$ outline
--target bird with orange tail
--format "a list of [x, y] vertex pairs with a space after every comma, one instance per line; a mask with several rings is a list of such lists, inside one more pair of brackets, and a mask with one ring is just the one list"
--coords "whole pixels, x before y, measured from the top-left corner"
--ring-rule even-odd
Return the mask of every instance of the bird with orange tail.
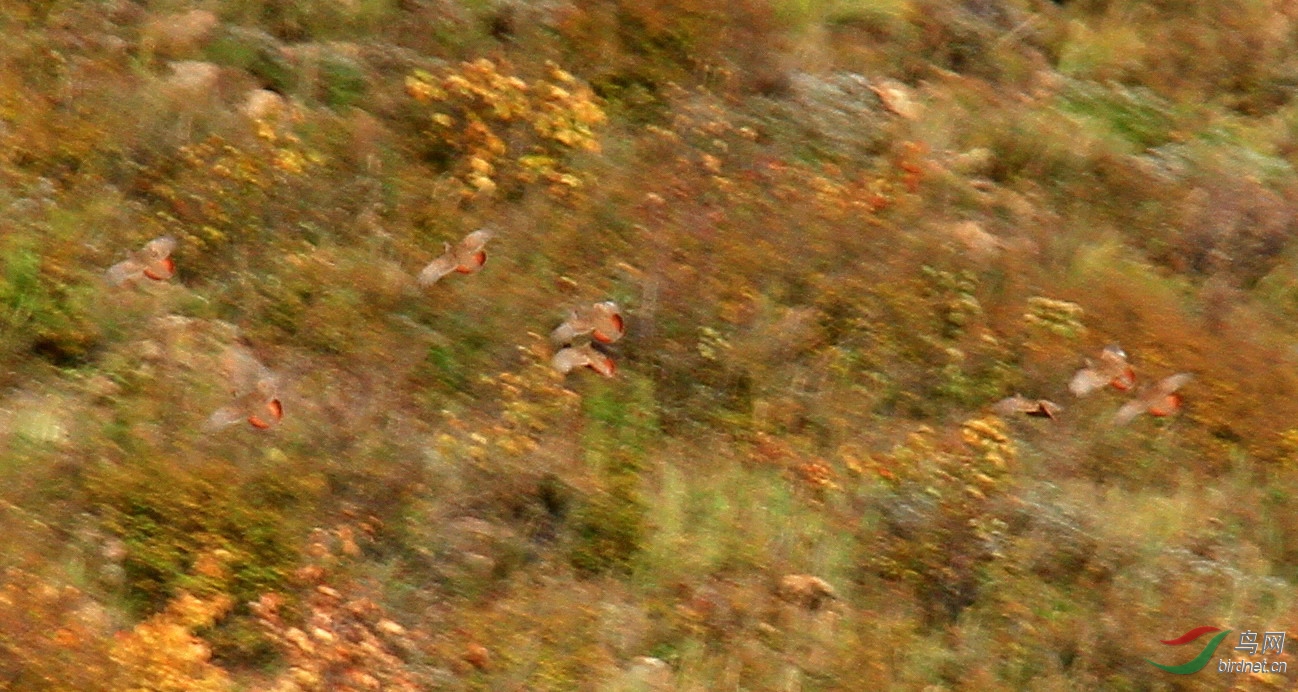
[[565, 347], [556, 352], [551, 361], [552, 367], [560, 373], [565, 375], [577, 368], [586, 367], [606, 377], [613, 377], [616, 373], [616, 365], [612, 358], [598, 350], [590, 342], [579, 346], [571, 346]]
[[557, 345], [571, 344], [575, 338], [588, 334], [596, 341], [606, 344], [615, 342], [621, 338], [625, 331], [625, 323], [620, 309], [614, 301], [605, 301], [573, 309], [564, 321], [550, 335], [551, 341]]
[[173, 237], [163, 236], [150, 241], [142, 249], [130, 253], [129, 258], [110, 267], [105, 274], [107, 282], [113, 286], [120, 286], [129, 283], [133, 283], [145, 278], [155, 281], [163, 281], [171, 278], [175, 271], [175, 261], [170, 257], [178, 242]]
[[237, 345], [229, 348], [221, 359], [221, 370], [229, 382], [234, 398], [232, 402], [213, 413], [203, 426], [208, 432], [222, 429], [246, 420], [253, 428], [266, 429], [276, 426], [283, 417], [283, 407], [279, 397], [279, 378], [267, 368], [245, 347]]
[[1121, 391], [1128, 391], [1135, 383], [1135, 372], [1128, 362], [1126, 352], [1116, 344], [1111, 344], [1102, 350], [1097, 361], [1086, 360], [1086, 365], [1075, 373], [1069, 384], [1069, 388], [1077, 397], [1083, 397], [1106, 386], [1110, 386]]
[[481, 270], [487, 259], [485, 244], [495, 236], [491, 230], [481, 229], [470, 233], [456, 244], [444, 243], [445, 252], [424, 267], [417, 278], [417, 283], [423, 287], [431, 286], [450, 273], [473, 274]]
[[[616, 373], [616, 364], [609, 355], [596, 346], [600, 344], [610, 344], [622, 338], [625, 333], [625, 321], [618, 305], [612, 301], [604, 301], [572, 309], [562, 323], [551, 332], [550, 339], [559, 349], [553, 356], [551, 363], [555, 370], [565, 375], [577, 368], [586, 367], [606, 377], [613, 377]], [[574, 343], [582, 339], [585, 343]]]
[[1113, 425], [1118, 426], [1125, 425], [1140, 415], [1147, 413], [1152, 416], [1159, 417], [1171, 416], [1182, 408], [1182, 398], [1178, 391], [1194, 378], [1191, 373], [1178, 373], [1165, 378], [1140, 392], [1117, 411], [1112, 420]]

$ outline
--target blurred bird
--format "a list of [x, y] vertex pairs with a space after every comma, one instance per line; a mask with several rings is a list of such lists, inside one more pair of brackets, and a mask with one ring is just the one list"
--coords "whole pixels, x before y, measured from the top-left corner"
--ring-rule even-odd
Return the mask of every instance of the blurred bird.
[[908, 120], [914, 120], [920, 116], [920, 108], [913, 98], [911, 90], [905, 85], [895, 80], [883, 79], [869, 86], [870, 90], [879, 98], [885, 109], [894, 114]]
[[230, 382], [235, 398], [232, 403], [216, 411], [207, 421], [204, 428], [209, 431], [219, 430], [244, 420], [254, 427], [260, 429], [267, 429], [279, 423], [283, 415], [283, 408], [278, 396], [279, 378], [254, 357], [251, 352], [241, 346], [232, 346], [222, 357], [222, 370]]
[[1062, 411], [1062, 407], [1045, 399], [1030, 399], [1017, 394], [1001, 400], [992, 406], [992, 411], [998, 415], [1006, 417], [1021, 414], [1032, 417], [1041, 417], [1055, 420], [1058, 413]]
[[136, 281], [143, 277], [158, 281], [166, 280], [174, 276], [175, 262], [170, 256], [178, 242], [171, 236], [162, 236], [151, 241], [138, 251], [132, 252], [130, 258], [111, 267], [106, 273], [106, 279], [112, 286], [120, 286], [126, 283]]
[[444, 243], [445, 252], [426, 266], [419, 274], [417, 280], [420, 286], [427, 287], [433, 285], [443, 277], [453, 272], [472, 274], [478, 272], [484, 265], [487, 259], [487, 254], [484, 249], [486, 244], [495, 235], [491, 230], [481, 229], [469, 234], [454, 246], [448, 243]]
[[566, 319], [550, 335], [551, 341], [557, 345], [571, 343], [574, 338], [589, 333], [593, 339], [602, 343], [613, 343], [623, 336], [625, 329], [624, 321], [619, 307], [611, 300], [572, 310]]
[[1085, 396], [1107, 385], [1126, 392], [1134, 385], [1135, 373], [1127, 360], [1127, 355], [1120, 346], [1113, 344], [1105, 347], [1100, 354], [1098, 363], [1087, 359], [1086, 366], [1076, 372], [1069, 384], [1069, 389], [1078, 397]]
[[1133, 399], [1124, 404], [1114, 416], [1112, 421], [1114, 425], [1124, 425], [1143, 413], [1158, 417], [1170, 416], [1181, 408], [1182, 398], [1176, 391], [1193, 379], [1193, 375], [1188, 373], [1178, 373], [1165, 378], [1141, 392]]
[[613, 360], [607, 355], [595, 349], [592, 344], [588, 343], [581, 346], [563, 348], [554, 354], [551, 362], [553, 367], [559, 372], [566, 375], [574, 369], [581, 367], [587, 367], [606, 377], [613, 377], [616, 373], [616, 366]]
[[811, 611], [818, 610], [828, 602], [842, 599], [834, 588], [824, 579], [808, 574], [791, 574], [781, 578], [775, 593], [782, 599]]

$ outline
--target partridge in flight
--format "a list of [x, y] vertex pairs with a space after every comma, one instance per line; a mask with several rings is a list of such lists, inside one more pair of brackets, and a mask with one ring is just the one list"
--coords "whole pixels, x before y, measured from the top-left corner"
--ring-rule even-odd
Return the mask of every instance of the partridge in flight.
[[431, 286], [445, 276], [453, 272], [465, 274], [472, 274], [477, 272], [484, 266], [487, 259], [485, 245], [494, 235], [492, 231], [485, 229], [480, 229], [469, 234], [453, 246], [444, 242], [445, 252], [426, 266], [416, 278], [419, 285], [425, 287]]
[[606, 301], [578, 308], [570, 312], [568, 317], [549, 335], [554, 344], [570, 344], [576, 337], [588, 334], [596, 341], [607, 344], [615, 342], [621, 338], [625, 331], [624, 320], [619, 307], [612, 301]]
[[1136, 371], [1128, 364], [1126, 352], [1119, 346], [1114, 344], [1105, 347], [1100, 354], [1098, 363], [1088, 360], [1086, 366], [1076, 372], [1069, 384], [1069, 388], [1077, 397], [1082, 397], [1106, 386], [1111, 386], [1121, 391], [1128, 391], [1134, 384]]
[[283, 415], [283, 408], [278, 396], [278, 377], [260, 362], [245, 347], [235, 346], [230, 348], [222, 358], [222, 369], [229, 380], [235, 397], [231, 403], [213, 413], [204, 426], [209, 431], [222, 429], [245, 420], [254, 428], [267, 429], [279, 423]]
[[1055, 420], [1057, 415], [1062, 411], [1062, 407], [1050, 401], [1043, 399], [1030, 399], [1017, 394], [1001, 400], [992, 406], [992, 411], [998, 415], [1005, 417], [1022, 414], [1031, 417], [1040, 417]]
[[170, 256], [177, 244], [173, 237], [164, 236], [152, 240], [139, 250], [131, 253], [130, 258], [112, 266], [106, 273], [107, 282], [114, 287], [145, 278], [157, 281], [167, 280], [174, 275], [175, 263]]
[[1170, 416], [1181, 408], [1182, 396], [1176, 392], [1194, 378], [1190, 373], [1178, 373], [1165, 378], [1141, 392], [1133, 399], [1124, 404], [1113, 417], [1113, 425], [1124, 425], [1143, 413], [1147, 413], [1156, 417]]
[[563, 348], [556, 352], [551, 362], [556, 371], [565, 375], [577, 368], [587, 367], [606, 377], [613, 377], [616, 373], [616, 366], [613, 360], [607, 355], [595, 349], [592, 344], [587, 343], [581, 346], [571, 346]]

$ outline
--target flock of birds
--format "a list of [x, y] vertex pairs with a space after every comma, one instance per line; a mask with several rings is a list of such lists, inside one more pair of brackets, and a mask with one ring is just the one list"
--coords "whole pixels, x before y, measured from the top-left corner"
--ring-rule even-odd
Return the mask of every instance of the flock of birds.
[[[616, 375], [616, 363], [601, 347], [619, 340], [625, 334], [625, 322], [619, 306], [610, 300], [574, 308], [549, 336], [556, 349], [551, 361], [552, 368], [565, 375], [584, 366], [607, 378]], [[210, 416], [204, 428], [216, 431], [244, 421], [261, 430], [275, 426], [283, 417], [283, 407], [279, 397], [279, 378], [242, 345], [232, 345], [222, 357], [222, 372], [231, 385], [232, 402]], [[1069, 390], [1080, 398], [1107, 387], [1128, 393], [1136, 386], [1136, 374], [1122, 348], [1116, 344], [1105, 347], [1095, 361], [1090, 360], [1070, 378]], [[144, 280], [165, 281], [175, 275], [175, 263], [171, 255], [177, 244], [173, 237], [159, 237], [106, 271], [107, 281], [116, 287]], [[472, 232], [455, 244], [444, 243], [444, 252], [422, 269], [416, 280], [421, 287], [430, 287], [451, 273], [474, 274], [482, 269], [488, 257], [484, 246], [494, 237], [490, 230], [482, 229]], [[1178, 390], [1194, 377], [1189, 373], [1177, 373], [1141, 389], [1112, 416], [1113, 425], [1124, 425], [1143, 414], [1159, 417], [1171, 415], [1180, 409], [1182, 400]], [[992, 405], [992, 412], [1004, 416], [1022, 415], [1056, 419], [1063, 409], [1052, 401], [1015, 394]]]
[[[1120, 346], [1114, 344], [1105, 347], [1095, 362], [1087, 358], [1085, 366], [1078, 370], [1069, 382], [1069, 390], [1079, 398], [1108, 387], [1124, 392], [1132, 390], [1136, 383], [1135, 369], [1129, 364], [1127, 354]], [[1194, 377], [1188, 373], [1177, 373], [1141, 389], [1116, 412], [1111, 421], [1114, 426], [1125, 425], [1144, 413], [1158, 418], [1171, 415], [1181, 409], [1182, 398], [1178, 391]], [[1002, 416], [1023, 415], [1054, 420], [1063, 409], [1056, 403], [1043, 399], [1034, 399], [1015, 394], [994, 404], [991, 411]]]
[[[216, 431], [245, 421], [254, 428], [267, 429], [276, 426], [283, 418], [284, 410], [280, 397], [280, 378], [257, 359], [247, 347], [236, 344], [227, 348], [220, 360], [221, 373], [230, 384], [232, 400], [209, 417], [204, 425], [206, 431]], [[565, 375], [576, 369], [586, 367], [606, 377], [616, 375], [616, 363], [600, 346], [615, 342], [625, 334], [625, 323], [621, 310], [615, 302], [605, 301], [573, 309], [549, 337], [557, 349], [551, 361], [552, 368]], [[117, 288], [145, 281], [166, 281], [174, 276], [176, 267], [172, 254], [178, 243], [173, 237], [165, 236], [153, 240], [107, 270], [106, 281]], [[480, 229], [469, 234], [456, 244], [444, 243], [444, 253], [429, 263], [416, 277], [417, 284], [426, 289], [451, 273], [474, 274], [481, 270], [487, 261], [486, 244], [494, 235], [490, 230]]]

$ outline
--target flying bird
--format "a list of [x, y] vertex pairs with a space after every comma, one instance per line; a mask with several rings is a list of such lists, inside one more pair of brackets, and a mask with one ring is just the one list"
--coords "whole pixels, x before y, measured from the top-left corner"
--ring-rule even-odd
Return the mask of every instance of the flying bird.
[[1043, 399], [1030, 399], [1017, 394], [1001, 400], [992, 406], [992, 411], [998, 415], [1006, 417], [1020, 414], [1032, 417], [1041, 417], [1056, 420], [1056, 416], [1062, 411], [1062, 407], [1050, 401]]
[[283, 415], [283, 408], [278, 396], [279, 378], [254, 357], [251, 352], [241, 346], [233, 346], [223, 355], [221, 368], [231, 384], [232, 391], [235, 396], [234, 401], [212, 414], [204, 426], [206, 430], [213, 431], [225, 428], [245, 420], [254, 428], [267, 429], [279, 423]]
[[606, 377], [613, 377], [616, 373], [616, 366], [613, 360], [607, 355], [595, 349], [592, 344], [587, 343], [581, 346], [571, 346], [563, 348], [556, 352], [551, 362], [556, 371], [565, 375], [577, 368], [587, 367]]
[[607, 301], [581, 307], [571, 311], [566, 319], [550, 335], [551, 341], [557, 345], [570, 343], [577, 337], [589, 333], [593, 339], [601, 343], [613, 343], [622, 337], [625, 331], [625, 323], [619, 307], [612, 301]]
[[484, 265], [487, 259], [485, 245], [495, 235], [491, 230], [481, 229], [469, 234], [455, 245], [444, 243], [444, 254], [433, 260], [419, 274], [417, 280], [420, 286], [427, 287], [432, 285], [448, 274], [455, 272], [465, 274], [477, 273]]
[[1077, 397], [1082, 397], [1106, 386], [1111, 386], [1121, 391], [1128, 391], [1135, 383], [1135, 371], [1128, 363], [1126, 354], [1120, 346], [1113, 344], [1105, 347], [1099, 356], [1098, 363], [1087, 359], [1086, 366], [1076, 372], [1070, 382], [1068, 387]]
[[920, 108], [913, 98], [911, 90], [905, 85], [895, 80], [884, 79], [868, 87], [878, 97], [886, 110], [907, 120], [915, 120], [921, 113]]
[[1158, 417], [1170, 416], [1181, 408], [1182, 396], [1176, 392], [1194, 378], [1190, 373], [1178, 373], [1165, 378], [1140, 393], [1121, 407], [1113, 417], [1113, 425], [1124, 425], [1143, 413]]
[[130, 258], [112, 266], [106, 273], [106, 279], [112, 286], [120, 286], [126, 283], [137, 281], [143, 277], [157, 281], [167, 280], [174, 275], [175, 263], [170, 256], [178, 243], [172, 236], [163, 236], [150, 241], [141, 249], [130, 254]]

